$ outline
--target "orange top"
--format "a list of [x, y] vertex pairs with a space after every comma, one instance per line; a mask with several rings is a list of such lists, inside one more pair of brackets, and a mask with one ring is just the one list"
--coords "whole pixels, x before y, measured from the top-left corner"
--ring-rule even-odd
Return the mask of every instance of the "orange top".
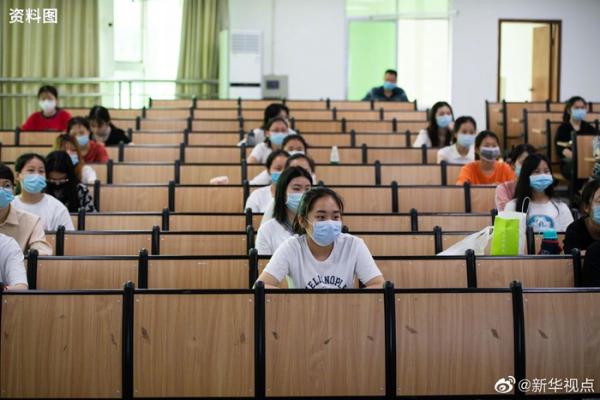
[[511, 167], [507, 163], [501, 162], [496, 162], [493, 173], [489, 175], [483, 173], [480, 167], [480, 161], [475, 161], [465, 165], [461, 168], [459, 176], [456, 183], [457, 185], [461, 185], [467, 181], [474, 185], [498, 184], [513, 180], [515, 179], [515, 174]]

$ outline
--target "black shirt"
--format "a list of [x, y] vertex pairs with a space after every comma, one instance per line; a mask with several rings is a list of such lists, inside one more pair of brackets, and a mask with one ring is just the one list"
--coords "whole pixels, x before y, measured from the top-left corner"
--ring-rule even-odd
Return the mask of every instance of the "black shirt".
[[120, 142], [124, 142], [126, 144], [130, 143], [131, 140], [129, 138], [123, 130], [116, 127], [110, 123], [111, 131], [107, 139], [104, 143], [105, 146], [117, 146]]
[[[569, 147], [561, 146], [556, 142], [567, 142], [571, 141], [571, 134], [574, 130], [573, 127], [570, 122], [564, 122], [558, 127], [555, 138], [555, 146], [557, 154], [562, 161], [565, 157], [562, 153], [564, 149]], [[585, 121], [582, 120], [580, 130], [576, 133], [595, 133], [596, 131], [592, 125]]]
[[587, 249], [595, 241], [590, 234], [588, 230], [585, 222], [585, 218], [580, 218], [572, 223], [567, 227], [564, 242], [564, 253], [569, 255], [572, 249], [576, 248], [583, 251]]
[[407, 102], [409, 101], [405, 92], [402, 88], [396, 87], [391, 91], [391, 96], [389, 97], [386, 96], [383, 86], [379, 86], [381, 87], [376, 87], [370, 90], [367, 94], [362, 100], [364, 101], [368, 101], [372, 100], [377, 101], [392, 101]]

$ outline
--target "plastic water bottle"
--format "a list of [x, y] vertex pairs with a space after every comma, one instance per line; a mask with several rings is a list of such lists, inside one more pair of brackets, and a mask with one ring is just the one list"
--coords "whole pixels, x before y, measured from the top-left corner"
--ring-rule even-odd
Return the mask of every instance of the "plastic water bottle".
[[541, 248], [539, 254], [542, 255], [554, 255], [562, 253], [562, 248], [558, 241], [558, 237], [557, 232], [553, 229], [549, 229], [543, 232], [543, 239], [541, 244]]
[[334, 145], [331, 150], [330, 157], [330, 163], [333, 164], [339, 164], [340, 160], [338, 147]]

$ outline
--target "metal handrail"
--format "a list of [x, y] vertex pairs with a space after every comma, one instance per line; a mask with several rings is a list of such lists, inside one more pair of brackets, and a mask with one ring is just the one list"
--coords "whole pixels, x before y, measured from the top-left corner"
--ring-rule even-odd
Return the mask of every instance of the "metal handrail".
[[[118, 107], [123, 108], [122, 100], [123, 90], [123, 86], [127, 85], [128, 107], [131, 108], [133, 97], [140, 98], [146, 98], [151, 97], [146, 93], [133, 93], [133, 84], [163, 83], [205, 86], [211, 86], [218, 87], [219, 81], [212, 79], [199, 80], [197, 79], [134, 79], [88, 77], [70, 78], [54, 78], [32, 77], [8, 78], [4, 77], [0, 77], [0, 84], [35, 84], [39, 85], [44, 84], [69, 85], [94, 84], [117, 84], [117, 93], [85, 93], [71, 94], [67, 93], [60, 96], [65, 98], [78, 97], [83, 98], [105, 96], [118, 96]], [[18, 93], [0, 93], [0, 98], [32, 98], [37, 96], [37, 93], [24, 93], [21, 91]], [[193, 97], [189, 94], [175, 93], [175, 97]]]

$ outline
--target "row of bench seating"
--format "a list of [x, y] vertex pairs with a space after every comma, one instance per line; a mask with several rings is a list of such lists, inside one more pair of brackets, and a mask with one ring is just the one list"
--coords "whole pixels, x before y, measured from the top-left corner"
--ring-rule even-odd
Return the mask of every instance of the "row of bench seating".
[[[47, 240], [54, 249], [54, 254], [79, 256], [92, 255], [136, 255], [142, 248], [150, 249], [152, 254], [161, 255], [246, 255], [254, 245], [254, 227], [248, 225], [244, 231], [161, 231], [158, 226], [149, 229], [132, 231], [123, 230], [81, 231], [65, 231], [62, 226], [55, 232], [47, 232]], [[400, 232], [349, 231], [353, 234], [363, 239], [373, 256], [425, 256], [438, 254], [474, 231], [445, 231], [436, 226], [432, 231], [415, 232], [409, 231]], [[532, 230], [527, 239], [530, 254], [534, 254], [539, 249], [542, 238], [542, 234], [534, 235]], [[565, 234], [560, 233], [559, 239], [562, 243]]]
[[[361, 396], [368, 399], [401, 396], [458, 396], [465, 399], [498, 394], [494, 387], [501, 378], [532, 379], [555, 377], [576, 379], [588, 388], [600, 379], [600, 321], [597, 317], [598, 289], [523, 289], [516, 283], [509, 289], [392, 289], [368, 291], [264, 291], [260, 285], [256, 290], [134, 290], [132, 284], [123, 290], [3, 293], [1, 305], [2, 333], [0, 337], [2, 396], [6, 398], [81, 398], [282, 397]], [[516, 387], [509, 395], [523, 394]], [[575, 397], [587, 396], [579, 391]]]
[[[37, 251], [31, 250], [27, 259], [27, 270], [30, 289], [50, 290], [119, 289], [128, 281], [133, 281], [138, 288], [184, 289], [243, 289], [252, 288], [259, 274], [264, 268], [270, 257], [258, 257], [256, 250], [250, 250], [249, 256], [237, 255], [149, 255], [147, 250], [141, 250], [138, 256], [82, 255], [72, 256], [37, 256]], [[385, 279], [395, 283], [397, 288], [494, 288], [503, 287], [516, 279], [526, 287], [575, 287], [581, 284], [581, 257], [579, 252], [566, 256], [534, 256], [504, 257], [476, 256], [471, 253], [465, 256], [375, 256], [375, 260]]]

